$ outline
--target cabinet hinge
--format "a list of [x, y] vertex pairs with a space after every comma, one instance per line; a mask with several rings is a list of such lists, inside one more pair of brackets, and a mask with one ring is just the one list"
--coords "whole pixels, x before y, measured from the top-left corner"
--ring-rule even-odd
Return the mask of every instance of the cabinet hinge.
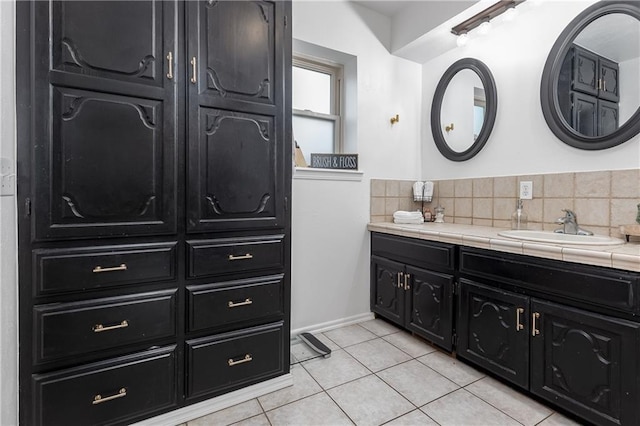
[[30, 198], [26, 198], [25, 201], [25, 215], [27, 216], [31, 216], [31, 202]]
[[288, 17], [286, 14], [284, 17], [284, 26], [287, 27], [288, 25]]
[[454, 281], [453, 283], [452, 290], [453, 294], [455, 295], [459, 294], [459, 283], [458, 281]]
[[285, 197], [284, 200], [284, 207], [285, 211], [288, 211], [288, 197]]
[[454, 333], [452, 336], [452, 344], [453, 346], [457, 346], [458, 340], [457, 334]]

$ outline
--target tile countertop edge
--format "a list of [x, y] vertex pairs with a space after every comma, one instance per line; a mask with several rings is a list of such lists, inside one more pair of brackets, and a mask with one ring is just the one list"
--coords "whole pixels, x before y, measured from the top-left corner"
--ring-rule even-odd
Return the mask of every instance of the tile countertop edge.
[[439, 224], [431, 223], [417, 225], [397, 224], [386, 222], [368, 224], [367, 229], [372, 232], [384, 233], [433, 241], [453, 243], [464, 246], [478, 247], [527, 255], [531, 256], [584, 264], [608, 267], [630, 271], [640, 272], [640, 244], [630, 243], [614, 246], [581, 246], [550, 243], [533, 243], [520, 241], [499, 236], [497, 233], [505, 229], [482, 226], [443, 223]]

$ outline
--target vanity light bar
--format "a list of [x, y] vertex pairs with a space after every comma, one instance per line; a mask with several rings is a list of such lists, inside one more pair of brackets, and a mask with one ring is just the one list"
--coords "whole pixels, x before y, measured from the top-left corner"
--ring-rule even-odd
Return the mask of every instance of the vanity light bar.
[[509, 9], [525, 1], [526, 0], [501, 0], [461, 23], [455, 26], [451, 30], [451, 32], [456, 35], [464, 34], [479, 26], [484, 22], [487, 22], [503, 13]]

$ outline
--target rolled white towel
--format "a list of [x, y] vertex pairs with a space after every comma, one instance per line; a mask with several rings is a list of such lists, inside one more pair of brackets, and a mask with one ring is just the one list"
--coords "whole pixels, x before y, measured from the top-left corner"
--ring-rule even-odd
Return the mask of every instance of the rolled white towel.
[[396, 211], [393, 215], [394, 223], [409, 224], [419, 224], [424, 223], [424, 219], [422, 215], [419, 211]]

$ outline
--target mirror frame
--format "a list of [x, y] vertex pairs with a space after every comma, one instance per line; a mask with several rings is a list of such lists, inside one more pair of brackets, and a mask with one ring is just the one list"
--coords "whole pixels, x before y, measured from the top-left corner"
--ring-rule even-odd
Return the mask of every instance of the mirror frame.
[[[497, 94], [495, 82], [489, 68], [482, 62], [473, 58], [463, 58], [452, 64], [445, 72], [437, 85], [431, 109], [431, 129], [436, 146], [443, 156], [452, 161], [465, 161], [470, 159], [476, 155], [485, 145], [492, 131], [497, 113]], [[483, 85], [485, 91], [486, 101], [485, 120], [479, 134], [474, 142], [467, 150], [460, 152], [452, 150], [449, 146], [442, 132], [441, 109], [444, 95], [449, 84], [453, 77], [459, 72], [466, 69], [474, 71], [479, 77]]]
[[640, 3], [632, 1], [601, 1], [587, 8], [569, 23], [553, 45], [543, 69], [540, 92], [540, 96], [543, 115], [551, 131], [563, 142], [573, 147], [585, 150], [599, 150], [611, 148], [623, 143], [640, 133], [640, 108], [621, 126], [611, 134], [595, 137], [585, 136], [579, 133], [568, 124], [563, 117], [559, 106], [557, 89], [560, 70], [563, 61], [576, 36], [595, 20], [608, 14], [615, 13], [622, 13], [630, 15], [640, 21]]

